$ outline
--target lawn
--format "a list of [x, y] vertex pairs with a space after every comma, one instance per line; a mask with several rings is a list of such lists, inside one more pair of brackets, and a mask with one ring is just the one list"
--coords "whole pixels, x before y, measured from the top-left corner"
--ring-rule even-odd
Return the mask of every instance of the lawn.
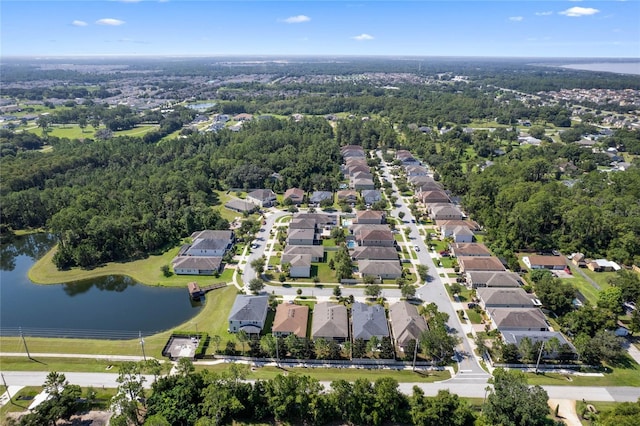
[[608, 280], [617, 276], [617, 272], [594, 272], [587, 268], [580, 269], [590, 278], [594, 281], [603, 289], [609, 288], [610, 286]]
[[540, 374], [528, 373], [527, 377], [529, 385], [549, 385], [582, 386], [597, 386], [601, 387], [612, 386], [629, 386], [636, 387], [640, 386], [640, 366], [629, 357], [625, 355], [625, 358], [618, 364], [608, 366], [608, 372], [602, 377], [593, 377], [570, 375], [571, 381], [567, 379], [567, 375], [547, 373], [548, 374]]
[[472, 324], [482, 324], [482, 318], [481, 314], [480, 314], [473, 309], [469, 309], [465, 311], [469, 319]]
[[[473, 290], [471, 290], [463, 286], [461, 286], [461, 292], [458, 294], [460, 302], [461, 302], [465, 303], [471, 301], [472, 297]], [[454, 300], [453, 297], [453, 293], [450, 285], [445, 285], [445, 287], [451, 299]]]
[[93, 278], [108, 275], [126, 275], [143, 284], [159, 286], [178, 287], [186, 286], [188, 282], [197, 281], [201, 284], [219, 282], [231, 282], [233, 273], [232, 269], [225, 269], [218, 279], [212, 276], [201, 276], [197, 277], [185, 275], [173, 275], [169, 277], [165, 277], [161, 270], [162, 266], [169, 265], [180, 249], [179, 245], [159, 255], [151, 255], [147, 258], [128, 262], [111, 262], [90, 270], [78, 268], [62, 271], [58, 270], [52, 261], [55, 249], [50, 250], [46, 255], [36, 262], [29, 272], [29, 277], [33, 282], [41, 284], [55, 284], [63, 282], [69, 282]]
[[[116, 355], [142, 355], [138, 339], [124, 340], [74, 339], [37, 338], [32, 337], [27, 340], [30, 353], [70, 353]], [[209, 294], [204, 307], [197, 316], [175, 328], [177, 330], [195, 330], [207, 332], [210, 336], [217, 335], [221, 336], [223, 343], [231, 337], [227, 330], [227, 317], [237, 294], [237, 289], [231, 286], [221, 289], [215, 290]], [[169, 330], [164, 332], [145, 338], [145, 351], [147, 356], [162, 359], [161, 352], [171, 332]], [[19, 337], [0, 337], [0, 346], [4, 352], [22, 352], [24, 347]], [[4, 357], [1, 362], [4, 366]]]
[[[54, 125], [49, 128], [48, 135], [61, 138], [75, 139], [88, 138], [93, 138], [95, 133], [93, 127], [89, 126], [83, 132], [77, 124], [68, 124], [66, 125]], [[38, 127], [34, 127], [26, 129], [27, 132], [39, 135], [42, 135], [42, 129]]]
[[[333, 381], [343, 379], [343, 380], [354, 381], [360, 378], [364, 378], [371, 381], [384, 377], [390, 377], [395, 379], [399, 382], [419, 382], [428, 383], [450, 379], [450, 374], [447, 370], [441, 371], [418, 371], [414, 372], [405, 370], [400, 371], [379, 369], [331, 368], [291, 368], [285, 367], [281, 368], [268, 366], [255, 368], [248, 374], [248, 379], [259, 380], [273, 379], [278, 375], [284, 373], [306, 375], [321, 381]], [[212, 366], [198, 366], [196, 363], [197, 369], [206, 369], [215, 372], [222, 372], [230, 367], [225, 364], [220, 364]]]

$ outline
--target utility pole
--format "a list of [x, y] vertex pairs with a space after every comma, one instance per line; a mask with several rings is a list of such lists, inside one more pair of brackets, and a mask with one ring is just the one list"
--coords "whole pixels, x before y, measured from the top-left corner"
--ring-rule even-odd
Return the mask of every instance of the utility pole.
[[279, 367], [279, 354], [278, 341], [278, 337], [276, 335], [272, 334], [275, 338], [276, 344], [276, 366]]
[[141, 331], [139, 331], [139, 338], [141, 346], [143, 357], [143, 359], [146, 363], [146, 356], [144, 348], [144, 340], [141, 334]]
[[544, 349], [545, 343], [546, 342], [542, 341], [536, 364], [535, 373], [536, 374], [538, 374], [538, 369], [542, 354], [542, 353]]
[[415, 343], [414, 351], [413, 362], [413, 371], [415, 371], [415, 367], [417, 355], [418, 345], [418, 341], [416, 338]]
[[20, 336], [23, 342], [25, 349], [26, 352], [29, 359], [31, 360], [32, 358], [30, 355], [22, 330], [20, 326], [19, 329]]
[[9, 392], [9, 388], [7, 384], [4, 376], [3, 373], [0, 372], [0, 376], [2, 377], [2, 381], [6, 389], [6, 392], [9, 398], [9, 400], [10, 402], [12, 398]]

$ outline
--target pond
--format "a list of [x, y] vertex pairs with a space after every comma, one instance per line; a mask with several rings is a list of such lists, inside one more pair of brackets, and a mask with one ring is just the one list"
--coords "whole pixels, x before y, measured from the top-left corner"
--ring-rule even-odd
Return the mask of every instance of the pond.
[[31, 265], [55, 245], [54, 237], [46, 234], [35, 234], [21, 237], [11, 244], [3, 244], [0, 248], [0, 329], [2, 335], [17, 335], [20, 328], [26, 334], [35, 336], [84, 337], [114, 339], [136, 337], [140, 331], [144, 336], [169, 329], [189, 320], [199, 312], [201, 305], [191, 301], [186, 289], [155, 287], [143, 285], [126, 276], [108, 276], [88, 280], [52, 285], [37, 285], [30, 281], [27, 275]]

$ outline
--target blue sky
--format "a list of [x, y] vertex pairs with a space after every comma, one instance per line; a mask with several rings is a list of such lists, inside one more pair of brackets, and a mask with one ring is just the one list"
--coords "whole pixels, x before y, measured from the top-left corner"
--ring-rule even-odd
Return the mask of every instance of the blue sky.
[[425, 0], [403, 1], [271, 1], [145, 0], [110, 1], [2, 0], [0, 7], [0, 51], [3, 56], [154, 55], [390, 55], [441, 56], [562, 57], [623, 57], [640, 58], [640, 0], [616, 1], [509, 1], [460, 0], [438, 1]]

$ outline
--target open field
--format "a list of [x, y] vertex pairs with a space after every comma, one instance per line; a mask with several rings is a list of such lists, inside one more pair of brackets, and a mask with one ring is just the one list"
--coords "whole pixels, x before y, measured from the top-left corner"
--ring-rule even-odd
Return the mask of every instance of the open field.
[[529, 385], [549, 385], [572, 386], [631, 386], [636, 387], [640, 386], [640, 366], [629, 357], [625, 356], [621, 362], [613, 365], [607, 365], [607, 371], [602, 377], [598, 377], [556, 374], [551, 373], [541, 374], [528, 373], [527, 377]]

